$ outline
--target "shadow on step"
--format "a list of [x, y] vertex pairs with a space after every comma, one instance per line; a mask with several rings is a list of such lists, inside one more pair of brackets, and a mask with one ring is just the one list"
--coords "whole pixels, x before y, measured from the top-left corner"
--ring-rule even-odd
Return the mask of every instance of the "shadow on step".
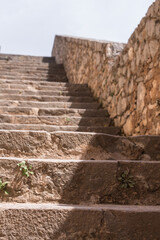
[[[81, 120], [76, 125], [73, 121], [71, 117], [67, 114], [67, 109], [66, 112], [65, 116], [66, 122], [65, 120], [64, 126], [66, 126], [66, 130], [70, 131], [85, 132], [94, 132], [105, 133], [115, 135], [120, 135], [120, 128], [118, 128], [114, 127], [113, 122], [109, 117], [107, 113], [107, 112], [102, 109], [100, 104], [96, 101], [94, 99], [90, 90], [85, 83], [81, 85], [79, 84], [73, 84], [72, 87], [68, 87], [67, 89], [68, 93], [67, 100], [68, 102], [60, 102], [59, 106], [63, 106], [64, 110], [65, 108], [76, 109], [78, 113], [79, 109], [83, 110], [83, 114], [81, 116]], [[63, 65], [61, 64], [56, 64], [55, 59], [56, 58], [43, 58], [43, 62], [48, 62], [49, 64], [48, 77], [47, 81], [66, 82], [68, 82], [67, 79], [64, 69]], [[63, 91], [60, 91], [60, 96], [58, 97], [64, 97], [65, 99], [65, 95], [63, 95]], [[73, 131], [71, 126], [76, 126]], [[52, 77], [54, 73], [55, 78], [52, 78]]]
[[[42, 60], [43, 63], [48, 63], [48, 68], [47, 81], [52, 82], [67, 82], [67, 79], [66, 74], [64, 68], [62, 64], [56, 64], [55, 58], [53, 57], [48, 57], [50, 58], [44, 57]], [[36, 70], [40, 70], [42, 69], [38, 69]]]
[[[53, 239], [78, 239], [89, 239], [104, 240], [109, 239], [113, 240], [122, 239], [141, 239], [145, 238], [150, 240], [154, 238], [157, 239], [159, 232], [157, 221], [159, 213], [146, 211], [143, 212], [142, 205], [150, 205], [152, 206], [160, 204], [160, 191], [159, 176], [160, 172], [158, 168], [159, 164], [155, 163], [151, 166], [150, 162], [143, 162], [139, 161], [145, 154], [150, 153], [154, 160], [158, 160], [159, 152], [158, 148], [153, 147], [153, 145], [156, 147], [158, 138], [149, 137], [145, 141], [145, 137], [137, 138], [120, 139], [114, 138], [108, 136], [108, 141], [96, 138], [91, 140], [91, 145], [94, 145], [94, 141], [99, 143], [104, 149], [108, 149], [111, 157], [114, 154], [115, 159], [135, 159], [138, 161], [121, 161], [117, 162], [111, 161], [107, 163], [95, 162], [93, 157], [90, 162], [84, 164], [84, 162], [76, 163], [72, 170], [72, 174], [66, 171], [65, 176], [68, 176], [68, 181], [63, 183], [60, 202], [62, 204], [77, 204], [81, 206], [85, 205], [100, 204], [140, 205], [141, 205], [140, 211], [132, 206], [124, 206], [124, 210], [121, 211], [120, 208], [114, 209], [113, 205], [110, 205], [108, 210], [103, 209], [102, 211], [90, 210], [89, 205], [86, 210], [80, 211], [75, 207], [73, 206], [70, 212], [66, 213], [63, 223], [59, 226], [58, 230], [54, 233]], [[129, 171], [129, 176], [134, 177], [129, 179], [135, 183], [132, 188], [121, 188], [122, 183], [119, 179], [125, 171]], [[86, 150], [85, 150], [80, 159], [85, 159], [88, 154]], [[153, 148], [157, 151], [157, 156], [151, 148], [151, 142], [153, 142], [152, 148]], [[143, 150], [142, 146], [143, 143], [148, 142]], [[101, 159], [100, 151], [97, 156]], [[153, 224], [149, 224], [151, 220]]]

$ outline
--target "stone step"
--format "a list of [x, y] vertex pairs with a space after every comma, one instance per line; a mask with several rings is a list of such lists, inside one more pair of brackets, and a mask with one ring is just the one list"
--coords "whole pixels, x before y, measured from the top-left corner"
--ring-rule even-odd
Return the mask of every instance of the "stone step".
[[[90, 93], [89, 89], [84, 89], [84, 91], [76, 91], [76, 89], [70, 90], [60, 91], [62, 90], [60, 89], [64, 87], [58, 87], [57, 91], [54, 90], [54, 88], [53, 86], [53, 90], [49, 90], [43, 91], [45, 90], [38, 90], [31, 86], [28, 86], [28, 90], [24, 90], [24, 88], [20, 89], [7, 89], [2, 87], [0, 90], [0, 94], [16, 95], [20, 94], [24, 96], [25, 95], [30, 95], [35, 96], [33, 95], [40, 96], [45, 96], [43, 95], [50, 96], [70, 96], [87, 97], [91, 97], [91, 91]], [[49, 86], [48, 89], [50, 89]], [[0, 86], [1, 88], [1, 84]], [[30, 91], [29, 89], [30, 87]], [[58, 90], [59, 88], [59, 92]]]
[[39, 73], [41, 74], [28, 73], [24, 74], [19, 73], [15, 72], [17, 73], [5, 74], [0, 74], [0, 78], [3, 79], [3, 78], [6, 79], [11, 79], [13, 81], [18, 79], [19, 80], [31, 80], [36, 81], [34, 80], [50, 81], [53, 79], [53, 80], [57, 78], [57, 81], [59, 81], [59, 79], [65, 79], [63, 78], [67, 79], [65, 74], [63, 73], [60, 74], [57, 72], [50, 74], [43, 74]]
[[19, 94], [0, 94], [0, 101], [3, 100], [23, 101], [29, 101], [46, 102], [53, 102], [51, 103], [58, 102], [64, 103], [67, 102], [73, 102], [74, 104], [77, 103], [96, 103], [97, 105], [97, 102], [94, 102], [92, 97], [87, 97], [81, 96], [83, 97], [75, 96], [50, 96], [44, 95], [40, 96], [36, 95], [23, 95], [19, 90]]
[[37, 66], [37, 68], [41, 67], [39, 68], [61, 67], [63, 68], [63, 65], [61, 64], [56, 64], [55, 61], [48, 61], [44, 62], [40, 61], [31, 61], [27, 60], [22, 61], [18, 60], [8, 60], [0, 58], [0, 67], [3, 68], [11, 67], [12, 68], [30, 68], [28, 67], [32, 68], [36, 68]]
[[2, 64], [0, 61], [0, 72], [4, 72], [7, 71], [7, 73], [10, 72], [14, 71], [14, 72], [18, 71], [16, 72], [22, 72], [22, 73], [27, 71], [30, 72], [37, 72], [37, 73], [42, 71], [43, 72], [51, 72], [56, 70], [59, 71], [64, 71], [64, 69], [63, 65], [53, 64], [48, 64], [42, 65], [38, 64], [36, 65], [32, 64], [30, 65], [24, 64], [26, 65], [22, 64], [21, 65], [15, 64], [11, 63], [13, 64]]
[[35, 75], [37, 74], [23, 74], [25, 75], [16, 73], [14, 74], [2, 74], [0, 75], [0, 79], [16, 81], [18, 80], [20, 81], [24, 80], [29, 81], [48, 81], [63, 82], [67, 82], [67, 78], [65, 74], [66, 73], [55, 73], [51, 75], [48, 75], [44, 76], [41, 74]]
[[21, 69], [17, 70], [11, 70], [5, 69], [1, 70], [0, 68], [0, 75], [1, 77], [5, 76], [10, 77], [10, 75], [12, 79], [13, 76], [41, 76], [45, 77], [49, 76], [51, 77], [57, 74], [61, 76], [65, 75], [65, 71], [60, 69], [53, 69], [46, 71], [42, 70], [44, 71], [34, 70], [24, 70], [22, 71]]
[[120, 129], [116, 127], [110, 126], [111, 127], [99, 126], [94, 126], [73, 125], [69, 125], [65, 124], [64, 126], [59, 124], [60, 125], [55, 125], [37, 124], [18, 124], [4, 123], [0, 123], [0, 129], [3, 130], [26, 130], [41, 131], [45, 131], [50, 132], [59, 131], [84, 132], [90, 132], [101, 133], [105, 133], [109, 134], [116, 135], [120, 134]]
[[71, 108], [88, 109], [98, 109], [100, 106], [101, 105], [96, 102], [88, 103], [84, 103], [60, 102], [47, 102], [29, 101], [24, 101], [4, 100], [0, 100], [0, 107], [4, 106], [17, 107], [27, 107], [44, 108], [58, 108], [56, 107], [63, 108]]
[[19, 115], [26, 115], [45, 116], [51, 116], [76, 117], [109, 117], [108, 112], [102, 109], [97, 110], [95, 109], [83, 109], [65, 108], [37, 108], [19, 107], [9, 107], [5, 106], [7, 107], [0, 107], [0, 114]]
[[19, 70], [23, 72], [23, 71], [28, 70], [28, 71], [33, 70], [33, 71], [37, 70], [37, 72], [42, 70], [47, 70], [51, 71], [55, 69], [64, 71], [64, 67], [63, 64], [57, 64], [53, 62], [48, 63], [36, 62], [25, 62], [15, 61], [17, 62], [9, 61], [4, 61], [0, 60], [0, 71], [6, 70], [9, 71], [16, 71], [18, 72]]
[[55, 70], [62, 71], [64, 71], [64, 69], [63, 65], [59, 64], [45, 63], [46, 64], [34, 63], [29, 63], [31, 64], [25, 63], [18, 63], [9, 62], [11, 63], [6, 62], [2, 63], [0, 60], [0, 72], [4, 73], [5, 72], [23, 72], [29, 71], [28, 72], [32, 71], [35, 72], [37, 71], [37, 73], [40, 72], [51, 72]]
[[32, 85], [37, 87], [39, 86], [44, 87], [42, 86], [47, 87], [45, 86], [52, 87], [66, 87], [70, 88], [70, 87], [74, 88], [78, 88], [82, 89], [86, 88], [87, 90], [87, 84], [74, 84], [66, 82], [53, 82], [45, 81], [47, 82], [42, 81], [38, 81], [34, 82], [36, 81], [22, 80], [14, 80], [14, 83], [12, 80], [8, 79], [2, 79], [1, 77], [0, 82], [0, 86], [2, 86], [4, 85], [4, 87], [6, 86], [3, 84], [7, 84], [7, 86], [13, 87], [11, 86], [16, 86], [17, 89], [17, 84], [19, 89], [22, 84], [22, 89], [25, 86]]
[[40, 70], [32, 69], [28, 70], [28, 69], [25, 70], [24, 68], [23, 72], [21, 69], [18, 70], [14, 69], [16, 70], [9, 69], [11, 70], [5, 69], [0, 69], [0, 76], [4, 76], [2, 75], [9, 76], [20, 75], [24, 76], [27, 75], [27, 76], [29, 75], [33, 75], [37, 76], [41, 75], [46, 76], [51, 76], [56, 74], [60, 74], [61, 75], [65, 74], [65, 71], [63, 69], [57, 68], [58, 69], [54, 68], [52, 69]]
[[[0, 158], [0, 177], [4, 182], [8, 182], [7, 188], [8, 194], [1, 192], [0, 199], [2, 201], [11, 202], [51, 202], [65, 204], [83, 204], [87, 205], [94, 204], [114, 204], [147, 205], [160, 205], [160, 186], [159, 182], [160, 170], [160, 161], [155, 161], [151, 162], [147, 161], [107, 160], [74, 160], [38, 159], [25, 159], [27, 167], [32, 166], [33, 175], [30, 174], [29, 178], [22, 176], [17, 165], [18, 164], [25, 160], [21, 158]], [[130, 178], [134, 187], [124, 187], [124, 182], [120, 180], [121, 176], [126, 170], [128, 174], [126, 177], [126, 182], [127, 184]]]
[[0, 123], [4, 123], [21, 124], [37, 124], [54, 125], [58, 125], [62, 126], [66, 125], [73, 126], [96, 126], [107, 127], [110, 125], [111, 121], [109, 118], [99, 117], [78, 117], [72, 116], [70, 117], [66, 115], [67, 116], [41, 116], [29, 115], [31, 116], [25, 115], [6, 115], [0, 114]]
[[55, 62], [55, 58], [53, 57], [38, 56], [24, 55], [12, 54], [8, 54], [0, 53], [0, 61], [6, 60], [10, 61], [13, 60], [11, 61], [15, 60], [14, 61], [18, 60], [18, 62], [22, 62], [26, 61], [30, 63], [31, 62], [35, 61], [36, 62], [44, 62], [42, 63], [51, 62]]
[[[67, 91], [70, 93], [74, 92], [79, 93], [85, 93], [89, 94], [91, 93], [88, 87], [86, 86], [81, 86], [79, 85], [75, 86], [72, 84], [70, 85], [66, 84], [66, 86], [55, 84], [55, 85], [53, 84], [58, 82], [42, 82], [45, 84], [37, 84], [37, 82], [32, 83], [32, 84], [12, 84], [1, 84], [0, 82], [0, 86], [1, 92], [11, 90], [13, 91], [14, 89], [18, 91], [22, 91], [24, 90], [25, 92], [30, 90], [30, 91], [34, 92], [38, 91], [53, 92], [58, 91], [60, 95], [62, 93], [63, 95], [63, 91]], [[61, 84], [63, 83], [58, 83]]]
[[64, 66], [62, 64], [48, 63], [43, 64], [37, 63], [27, 63], [29, 64], [19, 62], [15, 63], [11, 62], [7, 62], [7, 64], [5, 60], [5, 62], [0, 61], [0, 71], [7, 70], [11, 71], [13, 70], [17, 70], [26, 71], [24, 70], [33, 71], [31, 70], [36, 71], [34, 70], [39, 71], [52, 71], [52, 69], [64, 70]]
[[44, 75], [44, 77], [40, 75], [39, 76], [33, 75], [34, 76], [28, 75], [29, 76], [25, 75], [24, 76], [20, 74], [21, 75], [14, 74], [16, 75], [9, 75], [11, 76], [7, 75], [9, 76], [5, 75], [1, 75], [0, 78], [3, 79], [9, 79], [13, 81], [18, 80], [16, 79], [21, 80], [37, 81], [41, 80], [42, 81], [61, 82], [67, 82], [67, 78], [66, 78], [65, 74], [59, 75], [61, 74], [55, 74], [52, 76], [47, 76], [45, 77]]
[[3, 63], [9, 64], [11, 63], [16, 64], [14, 63], [24, 64], [22, 63], [27, 64], [33, 64], [31, 63], [39, 64], [37, 63], [42, 64], [56, 64], [55, 58], [53, 57], [43, 57], [45, 58], [41, 57], [27, 56], [28, 57], [21, 56], [17, 56], [17, 57], [12, 55], [12, 56], [10, 55], [6, 56], [2, 56], [2, 53], [0, 56], [0, 62]]
[[0, 215], [1, 223], [0, 234], [3, 239], [22, 239], [26, 240], [31, 239], [40, 240], [47, 239], [45, 240], [54, 239], [58, 240], [67, 239], [73, 240], [92, 239], [99, 239], [103, 240], [110, 239], [117, 240], [115, 239], [133, 240], [137, 239], [158, 240], [160, 235], [160, 230], [159, 226], [160, 218], [160, 206], [134, 206], [112, 205], [93, 205], [89, 206], [81, 205], [83, 206], [71, 205], [62, 205], [47, 203], [41, 203], [37, 204], [33, 203], [0, 203]]
[[55, 69], [64, 71], [64, 68], [62, 64], [48, 63], [38, 63], [34, 62], [30, 63], [24, 62], [25, 63], [15, 62], [8, 62], [4, 61], [3, 63], [0, 59], [0, 71], [17, 71], [18, 73], [19, 69], [21, 71], [26, 71], [24, 70], [30, 71], [34, 70], [33, 71], [37, 70], [38, 72], [41, 71], [51, 71]]
[[123, 160], [129, 160], [127, 159], [136, 160], [159, 161], [160, 151], [159, 144], [160, 146], [160, 136], [147, 136], [129, 137], [115, 136], [106, 134], [98, 133], [76, 132], [57, 131], [57, 132], [36, 131], [22, 130], [0, 130], [0, 157], [27, 157], [36, 158], [75, 159], [79, 159], [88, 160], [92, 159], [99, 160], [105, 160], [109, 159], [112, 160], [116, 159]]

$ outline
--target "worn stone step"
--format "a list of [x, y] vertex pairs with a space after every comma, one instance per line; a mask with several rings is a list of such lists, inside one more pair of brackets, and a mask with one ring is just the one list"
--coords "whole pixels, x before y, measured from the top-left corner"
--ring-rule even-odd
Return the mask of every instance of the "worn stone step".
[[61, 64], [49, 63], [45, 64], [35, 63], [27, 63], [19, 62], [15, 63], [11, 62], [6, 62], [8, 63], [0, 61], [0, 71], [4, 71], [7, 70], [11, 71], [16, 70], [18, 71], [19, 70], [23, 72], [24, 71], [39, 71], [37, 72], [44, 71], [51, 71], [56, 69], [64, 71], [64, 66]]
[[62, 64], [48, 63], [42, 64], [44, 63], [24, 63], [16, 62], [18, 63], [8, 62], [4, 62], [0, 61], [0, 72], [4, 73], [5, 72], [22, 72], [22, 73], [27, 71], [30, 72], [31, 71], [36, 72], [37, 70], [37, 73], [44, 72], [51, 72], [55, 70], [62, 71], [64, 71], [64, 68]]
[[[24, 159], [22, 158], [0, 158], [0, 177], [4, 182], [8, 182], [6, 190], [9, 192], [7, 196], [2, 190], [0, 197], [1, 201], [11, 202], [51, 202], [67, 204], [83, 204], [87, 205], [94, 204], [114, 204], [147, 205], [160, 205], [160, 185], [159, 181], [160, 171], [160, 162], [156, 161], [151, 162], [147, 161], [98, 160], [74, 160], [38, 159], [26, 159], [26, 166], [32, 166], [33, 175], [30, 174], [29, 178], [22, 175], [17, 164], [21, 163]], [[124, 182], [120, 180], [121, 176], [126, 170], [129, 174], [124, 178], [129, 185], [129, 179], [133, 185], [133, 187], [124, 187]]]
[[45, 65], [46, 64], [57, 64], [55, 60], [55, 58], [48, 57], [48, 59], [46, 58], [25, 58], [21, 56], [21, 57], [16, 58], [12, 56], [4, 56], [0, 55], [0, 63], [3, 64], [23, 64], [28, 65], [37, 64], [41, 64]]
[[29, 63], [33, 61], [38, 62], [55, 62], [55, 58], [54, 57], [38, 56], [25, 55], [11, 54], [0, 53], [0, 61], [6, 60], [9, 61], [13, 60], [15, 61], [17, 60], [21, 62], [28, 61]]
[[4, 100], [0, 100], [0, 107], [4, 106], [21, 107], [28, 107], [45, 108], [58, 108], [56, 107], [63, 108], [71, 108], [88, 109], [98, 109], [100, 106], [100, 104], [96, 102], [86, 103], [62, 102], [47, 102], [29, 101], [24, 101]]
[[65, 74], [63, 72], [62, 74], [56, 73], [52, 75], [46, 76], [44, 76], [40, 74], [41, 75], [28, 74], [24, 75], [15, 73], [16, 74], [5, 75], [7, 74], [3, 75], [1, 73], [0, 78], [6, 80], [8, 79], [9, 80], [15, 81], [20, 80], [33, 81], [37, 82], [35, 81], [48, 81], [63, 82], [67, 82], [67, 78]]
[[60, 72], [64, 72], [64, 68], [63, 65], [51, 64], [35, 64], [33, 63], [29, 64], [25, 63], [21, 64], [17, 63], [18, 64], [9, 63], [11, 64], [7, 63], [8, 64], [4, 63], [2, 64], [0, 60], [0, 73], [2, 74], [15, 72], [20, 73], [26, 73], [33, 72], [38, 74], [43, 73], [51, 73], [56, 71]]
[[50, 69], [48, 70], [57, 69], [55, 68], [64, 70], [64, 68], [62, 64], [57, 64], [54, 62], [49, 62], [43, 63], [45, 62], [41, 62], [31, 61], [33, 62], [27, 61], [8, 61], [4, 60], [4, 61], [0, 59], [0, 70], [7, 70], [5, 71], [10, 70], [8, 71], [15, 70], [15, 71], [29, 69], [34, 70], [36, 69], [41, 71], [42, 70], [43, 70]]
[[47, 81], [51, 81], [52, 79], [55, 80], [59, 81], [59, 79], [66, 79], [67, 81], [66, 75], [63, 73], [61, 73], [61, 74], [57, 72], [50, 74], [43, 74], [39, 73], [41, 74], [28, 73], [24, 74], [19, 73], [15, 72], [17, 73], [6, 74], [8, 75], [4, 74], [0, 74], [1, 79], [11, 79], [13, 81], [18, 79], [19, 80], [31, 80], [35, 81], [40, 80], [45, 81], [43, 80]]
[[[41, 91], [50, 92], [57, 92], [60, 94], [64, 94], [62, 93], [68, 91], [66, 92], [73, 94], [71, 93], [78, 94], [86, 94], [90, 95], [91, 92], [88, 87], [84, 86], [77, 85], [79, 86], [70, 85], [70, 86], [66, 84], [66, 86], [56, 84], [54, 87], [53, 83], [55, 82], [43, 82], [47, 84], [40, 84], [17, 84], [0, 84], [0, 86], [1, 92], [10, 90], [26, 91], [31, 91], [36, 93], [36, 91]], [[61, 84], [63, 83], [58, 83]], [[57, 83], [56, 81], [55, 83]]]
[[115, 136], [106, 134], [98, 133], [76, 132], [68, 132], [64, 131], [52, 132], [40, 131], [18, 130], [0, 130], [0, 156], [5, 157], [25, 157], [40, 158], [71, 159], [88, 159], [103, 160], [110, 159], [129, 160], [127, 159], [136, 160], [142, 160], [153, 161], [151, 160], [159, 161], [160, 151], [159, 144], [160, 146], [160, 136], [147, 136], [129, 137]]
[[26, 75], [31, 74], [38, 75], [50, 75], [55, 74], [57, 73], [61, 75], [66, 73], [63, 67], [59, 66], [52, 66], [51, 69], [48, 65], [48, 67], [39, 66], [35, 67], [30, 67], [28, 66], [27, 68], [22, 66], [23, 67], [19, 67], [13, 68], [12, 66], [2, 67], [0, 64], [0, 75], [3, 76], [3, 75], [10, 76], [17, 74], [18, 75]]
[[17, 70], [11, 70], [3, 69], [3, 72], [0, 68], [0, 75], [3, 79], [3, 76], [8, 77], [12, 76], [10, 77], [12, 78], [16, 76], [17, 77], [21, 76], [19, 77], [23, 77], [27, 76], [26, 77], [30, 76], [37, 77], [51, 77], [57, 75], [61, 76], [65, 75], [65, 71], [60, 69], [54, 69], [46, 71], [42, 70], [44, 71], [32, 70], [25, 70], [21, 71], [20, 69], [16, 71]]
[[4, 123], [21, 124], [37, 124], [56, 125], [60, 125], [81, 126], [96, 126], [107, 127], [110, 125], [111, 121], [109, 118], [99, 117], [80, 117], [70, 116], [72, 117], [65, 115], [67, 116], [41, 116], [29, 115], [31, 116], [25, 115], [6, 115], [0, 114], [0, 123]]
[[37, 124], [20, 124], [0, 123], [0, 129], [7, 130], [24, 130], [43, 131], [51, 132], [58, 131], [71, 131], [76, 132], [74, 131], [81, 132], [90, 132], [105, 133], [109, 134], [116, 135], [120, 134], [120, 129], [116, 127], [110, 126], [111, 127], [99, 126], [94, 126], [72, 125], [55, 125]]
[[42, 96], [34, 95], [25, 95], [20, 92], [18, 93], [20, 94], [0, 94], [0, 101], [3, 100], [23, 101], [30, 101], [47, 102], [53, 102], [51, 103], [58, 102], [64, 103], [67, 102], [80, 103], [84, 103], [84, 102], [88, 104], [89, 103], [95, 103], [92, 97], [87, 97], [81, 96], [83, 97], [75, 96], [54, 96], [40, 95]]
[[6, 84], [11, 87], [14, 86], [16, 86], [16, 89], [18, 84], [19, 89], [22, 84], [22, 88], [25, 86], [29, 85], [38, 87], [39, 86], [44, 87], [42, 86], [47, 87], [45, 86], [52, 87], [69, 87], [78, 88], [82, 89], [87, 88], [87, 84], [74, 84], [66, 82], [59, 82], [39, 81], [41, 80], [34, 82], [36, 81], [22, 80], [14, 80], [14, 83], [12, 80], [8, 79], [2, 79], [1, 77], [0, 82], [0, 86], [3, 86], [3, 84]]
[[0, 64], [0, 73], [5, 73], [5, 72], [9, 73], [13, 72], [24, 73], [28, 72], [27, 73], [33, 72], [38, 74], [39, 73], [49, 73], [57, 71], [62, 72], [64, 72], [64, 68], [63, 65], [58, 65], [54, 64], [50, 65], [51, 64], [46, 65], [42, 66], [44, 65], [39, 66], [38, 64], [37, 66], [31, 65], [32, 66], [25, 65], [21, 65], [5, 64]]
[[67, 82], [67, 79], [65, 75], [62, 75], [56, 74], [52, 76], [48, 76], [44, 77], [40, 75], [39, 76], [35, 76], [27, 75], [29, 76], [25, 75], [25, 76], [20, 75], [16, 75], [16, 73], [14, 77], [14, 75], [9, 76], [5, 75], [1, 75], [0, 77], [3, 79], [9, 79], [13, 81], [18, 79], [19, 80], [24, 80], [35, 81], [35, 82], [40, 80], [42, 81], [61, 82]]
[[19, 115], [26, 115], [45, 116], [60, 116], [67, 117], [65, 116], [72, 117], [109, 117], [108, 112], [102, 109], [97, 110], [95, 109], [83, 109], [65, 108], [38, 108], [20, 107], [10, 107], [6, 106], [6, 107], [1, 106], [0, 109], [0, 114]]
[[7, 77], [11, 76], [12, 77], [17, 75], [18, 76], [41, 76], [46, 77], [51, 76], [51, 77], [57, 74], [61, 75], [65, 75], [65, 71], [60, 69], [56, 69], [48, 70], [49, 71], [45, 70], [23, 70], [23, 71], [19, 69], [19, 70], [15, 71], [17, 70], [9, 70], [5, 69], [1, 70], [0, 68], [0, 76], [9, 76]]
[[[40, 96], [44, 96], [42, 95], [51, 96], [68, 96], [89, 97], [91, 96], [91, 91], [90, 93], [89, 89], [84, 89], [84, 91], [77, 91], [73, 89], [73, 90], [61, 91], [61, 89], [59, 86], [59, 90], [55, 91], [53, 86], [53, 90], [46, 90], [47, 91], [42, 90], [38, 90], [31, 86], [28, 86], [28, 90], [24, 90], [24, 88], [20, 89], [10, 89], [2, 88], [0, 90], [0, 94], [16, 95], [20, 94], [24, 96], [25, 95], [30, 95], [35, 96], [33, 95]], [[49, 87], [47, 88], [49, 89]], [[30, 87], [30, 91], [29, 89]], [[1, 87], [1, 84], [0, 86]]]
[[48, 203], [42, 203], [38, 204], [32, 203], [0, 203], [0, 215], [1, 223], [0, 234], [3, 239], [15, 239], [22, 239], [26, 240], [31, 239], [40, 240], [47, 239], [45, 240], [54, 239], [58, 240], [65, 239], [75, 240], [88, 239], [99, 239], [103, 240], [110, 239], [115, 240], [119, 239], [130, 240], [140, 239], [155, 240], [159, 240], [160, 230], [159, 226], [160, 218], [160, 206], [133, 206], [111, 205], [95, 205], [89, 206], [81, 205], [83, 206], [71, 205], [60, 205]]

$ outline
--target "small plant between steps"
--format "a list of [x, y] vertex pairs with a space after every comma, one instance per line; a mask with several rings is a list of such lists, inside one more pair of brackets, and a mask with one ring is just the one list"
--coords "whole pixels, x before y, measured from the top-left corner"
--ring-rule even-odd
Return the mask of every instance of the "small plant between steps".
[[8, 191], [6, 190], [8, 183], [9, 182], [3, 182], [1, 178], [0, 179], [0, 191], [2, 191], [7, 195], [8, 195]]
[[133, 175], [132, 177], [129, 173], [129, 169], [125, 170], [121, 175], [122, 176], [117, 179], [121, 182], [121, 188], [125, 188], [125, 189], [129, 188], [133, 188], [135, 185], [134, 181], [133, 180]]
[[25, 161], [23, 161], [19, 163], [16, 165], [20, 168], [20, 172], [21, 171], [23, 176], [30, 177], [28, 176], [33, 175], [33, 171], [31, 171], [32, 167], [31, 165], [28, 166]]

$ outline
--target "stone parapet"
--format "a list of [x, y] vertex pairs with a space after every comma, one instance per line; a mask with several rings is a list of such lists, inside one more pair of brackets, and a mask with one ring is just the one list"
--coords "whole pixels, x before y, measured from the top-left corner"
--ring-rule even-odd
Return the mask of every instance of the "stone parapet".
[[82, 39], [63, 36], [56, 36], [52, 52], [52, 56], [55, 56], [57, 63], [63, 63], [69, 80], [72, 83], [87, 83], [94, 94], [95, 98], [98, 98], [103, 107], [107, 109], [116, 126], [121, 127], [126, 135], [141, 135], [145, 134], [156, 135], [160, 135], [160, 50], [160, 0], [156, 0], [149, 9], [146, 15], [142, 20], [131, 36], [127, 44]]

